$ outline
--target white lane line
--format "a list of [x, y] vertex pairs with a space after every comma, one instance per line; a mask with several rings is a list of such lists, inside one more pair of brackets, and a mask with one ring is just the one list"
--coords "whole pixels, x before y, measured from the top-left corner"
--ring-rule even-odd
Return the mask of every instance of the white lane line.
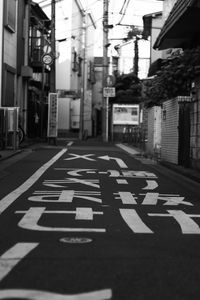
[[16, 189], [10, 193], [0, 200], [0, 214], [4, 212], [14, 201], [32, 186], [46, 171], [49, 167], [55, 163], [65, 152], [66, 154], [67, 149], [63, 149], [50, 160], [42, 166], [30, 177], [21, 185]]
[[20, 299], [41, 300], [50, 300], [48, 299], [55, 300], [107, 300], [112, 299], [112, 290], [108, 289], [97, 291], [85, 293], [73, 295], [59, 294], [50, 292], [35, 290], [29, 290], [23, 289], [25, 290], [15, 289], [8, 289], [0, 291], [0, 299], [16, 299], [16, 297]]
[[118, 184], [128, 184], [127, 180], [123, 179], [118, 179], [116, 180]]
[[0, 281], [6, 276], [7, 276], [10, 271], [27, 255], [35, 248], [38, 246], [38, 243], [18, 243], [4, 253], [0, 258]]
[[122, 149], [130, 154], [134, 155], [139, 154], [140, 154], [140, 152], [130, 147], [119, 143], [120, 144], [116, 144], [116, 146]]
[[68, 148], [70, 146], [73, 146], [71, 145], [75, 142], [71, 141], [67, 143]]

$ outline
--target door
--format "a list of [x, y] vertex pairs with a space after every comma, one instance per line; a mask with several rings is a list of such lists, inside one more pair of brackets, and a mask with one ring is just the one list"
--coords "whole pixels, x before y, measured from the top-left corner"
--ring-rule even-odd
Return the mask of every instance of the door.
[[181, 165], [185, 167], [189, 167], [190, 165], [190, 104], [188, 103], [181, 103], [179, 106], [179, 140], [178, 157], [178, 161], [179, 165]]

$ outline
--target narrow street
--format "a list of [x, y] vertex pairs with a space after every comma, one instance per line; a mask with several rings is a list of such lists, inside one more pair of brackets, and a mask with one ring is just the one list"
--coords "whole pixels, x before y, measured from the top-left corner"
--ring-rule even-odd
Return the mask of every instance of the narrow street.
[[0, 171], [0, 213], [0, 299], [32, 299], [37, 300], [114, 299], [126, 300], [141, 299], [198, 299], [200, 290], [199, 283], [200, 272], [199, 268], [200, 258], [200, 214], [199, 189], [200, 185], [157, 164], [138, 159], [113, 144], [76, 141], [65, 146], [54, 146], [46, 145], [17, 155], [13, 161]]

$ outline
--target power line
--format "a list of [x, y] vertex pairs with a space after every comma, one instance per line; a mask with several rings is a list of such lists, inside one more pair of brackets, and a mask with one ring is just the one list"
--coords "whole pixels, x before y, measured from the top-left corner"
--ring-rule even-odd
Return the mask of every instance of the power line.
[[127, 0], [124, 0], [121, 10], [120, 9], [119, 14], [122, 14], [123, 10]]
[[118, 23], [120, 24], [124, 17], [126, 13], [127, 8], [129, 4], [130, 0], [126, 1], [128, 2], [125, 1], [124, 5], [126, 4], [126, 7], [124, 6], [125, 7], [124, 10], [124, 11], [120, 20]]

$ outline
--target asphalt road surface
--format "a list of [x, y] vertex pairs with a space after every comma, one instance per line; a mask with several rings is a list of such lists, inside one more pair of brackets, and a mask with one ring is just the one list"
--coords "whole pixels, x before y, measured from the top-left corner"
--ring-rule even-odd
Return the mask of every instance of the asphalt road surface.
[[111, 144], [95, 143], [89, 141], [69, 143], [65, 146], [47, 146], [23, 153], [0, 166], [0, 299], [61, 300], [102, 300], [109, 299], [124, 300], [147, 299], [199, 299], [200, 295], [200, 185], [149, 160], [128, 154], [121, 148]]

